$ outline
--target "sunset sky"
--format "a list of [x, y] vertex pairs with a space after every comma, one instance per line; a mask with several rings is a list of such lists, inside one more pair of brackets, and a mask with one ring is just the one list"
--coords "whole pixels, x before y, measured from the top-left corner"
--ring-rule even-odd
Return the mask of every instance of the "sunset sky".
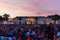
[[0, 0], [0, 15], [4, 15], [2, 14], [6, 13], [11, 15], [11, 17], [20, 16], [45, 16], [53, 14], [60, 14], [60, 0]]

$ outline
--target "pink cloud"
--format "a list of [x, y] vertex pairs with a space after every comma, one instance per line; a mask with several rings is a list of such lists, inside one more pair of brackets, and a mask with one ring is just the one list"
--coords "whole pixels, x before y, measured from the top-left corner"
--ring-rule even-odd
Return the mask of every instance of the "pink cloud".
[[[20, 10], [22, 10], [27, 12], [32, 12], [33, 14], [36, 14], [36, 15], [45, 15], [46, 16], [49, 15], [50, 13], [55, 14], [55, 13], [58, 13], [59, 14], [60, 12], [57, 11], [57, 10], [60, 10], [60, 5], [59, 4], [60, 4], [60, 2], [58, 0], [23, 0], [23, 4], [21, 0], [15, 0], [15, 1], [14, 0], [12, 1], [12, 0], [11, 1], [10, 0], [0, 0], [0, 4], [5, 6], [9, 8], [11, 8], [13, 9], [16, 8]], [[51, 12], [48, 12], [48, 11], [51, 11]], [[54, 11], [54, 13], [52, 13]], [[21, 3], [18, 3], [21, 2]], [[20, 4], [21, 4], [21, 5]], [[55, 10], [55, 11], [54, 10]], [[56, 11], [56, 12], [55, 12]]]

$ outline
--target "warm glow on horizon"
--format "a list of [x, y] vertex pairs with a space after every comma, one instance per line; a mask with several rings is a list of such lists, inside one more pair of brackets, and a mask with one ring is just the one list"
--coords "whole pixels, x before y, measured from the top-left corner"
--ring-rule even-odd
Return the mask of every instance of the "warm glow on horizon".
[[3, 15], [5, 13], [9, 14], [12, 18], [18, 16], [31, 16], [35, 15], [34, 12], [35, 14], [34, 10], [28, 9], [27, 11], [27, 8], [19, 7], [15, 7], [17, 6], [13, 7], [5, 6], [4, 4], [2, 5], [0, 5], [0, 15]]
[[24, 10], [21, 8], [14, 8], [14, 9], [6, 7], [0, 5], [0, 15], [4, 15], [2, 14], [6, 13], [11, 15], [11, 17], [20, 16], [24, 16], [29, 15], [27, 14], [30, 13], [28, 14], [32, 16], [34, 16], [30, 14], [33, 13], [34, 12], [28, 12], [29, 11]]
[[60, 1], [58, 0], [0, 0], [0, 15], [3, 15], [5, 13], [10, 14], [12, 18], [18, 16], [45, 16], [55, 14], [59, 14], [60, 12], [60, 4], [59, 6]]

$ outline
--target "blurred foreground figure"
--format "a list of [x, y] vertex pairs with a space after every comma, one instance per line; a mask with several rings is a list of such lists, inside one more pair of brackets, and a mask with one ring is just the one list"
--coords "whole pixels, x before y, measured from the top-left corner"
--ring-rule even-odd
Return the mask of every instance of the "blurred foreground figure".
[[[6, 25], [8, 24], [4, 25], [6, 24], [2, 25], [1, 23], [0, 30], [0, 34], [1, 38], [0, 36], [1, 40], [6, 40], [4, 39], [9, 40], [60, 40], [60, 25], [54, 25], [50, 23], [51, 24], [46, 25], [48, 24], [41, 24], [35, 25], [37, 24], [32, 25], [34, 24], [26, 25], [28, 24], [24, 25], [23, 24], [19, 25], [15, 25], [17, 24], [11, 25], [12, 24]], [[6, 37], [7, 37], [7, 38], [6, 39]]]
[[31, 39], [30, 35], [28, 38], [27, 36], [27, 40], [31, 40]]

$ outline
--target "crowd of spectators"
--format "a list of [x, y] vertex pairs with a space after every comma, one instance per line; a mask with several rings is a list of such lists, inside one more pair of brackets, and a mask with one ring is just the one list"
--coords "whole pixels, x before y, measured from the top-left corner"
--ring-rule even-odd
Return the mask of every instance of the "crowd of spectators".
[[[59, 40], [60, 38], [60, 25], [54, 25], [50, 23], [49, 25], [45, 24], [41, 25], [43, 24], [30, 24], [22, 25], [24, 24], [19, 25], [15, 24], [11, 25], [13, 24], [6, 25], [8, 24], [0, 24], [0, 36], [1, 40], [4, 40], [1, 38], [6, 37], [5, 39], [8, 40], [8, 39], [13, 40]], [[7, 38], [8, 37], [10, 38]]]

